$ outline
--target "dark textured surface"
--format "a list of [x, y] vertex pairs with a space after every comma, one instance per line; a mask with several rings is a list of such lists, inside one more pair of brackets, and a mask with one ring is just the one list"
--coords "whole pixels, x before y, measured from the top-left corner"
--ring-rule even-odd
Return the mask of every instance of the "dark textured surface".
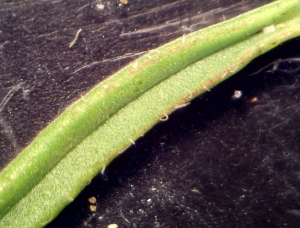
[[[299, 156], [300, 62], [300, 42], [296, 39], [260, 58], [236, 76], [171, 115], [169, 121], [161, 123], [142, 138], [135, 145], [119, 157], [108, 167], [104, 176], [99, 176], [47, 227], [106, 227], [111, 223], [117, 223], [121, 227], [300, 227], [300, 177]], [[2, 167], [27, 145], [63, 108], [100, 81], [143, 52], [184, 34], [225, 19], [260, 5], [263, 1], [131, 1], [126, 5], [121, 5], [116, 1], [71, 1], [0, 1], [0, 158]], [[271, 65], [257, 75], [248, 75], [281, 58], [299, 58], [293, 60]], [[97, 197], [97, 212], [91, 213], [88, 198], [92, 196]], [[68, 47], [79, 27], [83, 29], [73, 48]], [[243, 96], [239, 99], [231, 98], [235, 90], [242, 90]], [[97, 4], [104, 4], [103, 10], [97, 8]]]

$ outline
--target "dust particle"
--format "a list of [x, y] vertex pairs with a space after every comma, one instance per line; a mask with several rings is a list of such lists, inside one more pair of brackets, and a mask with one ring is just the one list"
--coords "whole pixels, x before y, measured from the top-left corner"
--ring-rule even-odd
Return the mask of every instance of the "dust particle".
[[118, 225], [116, 224], [112, 224], [108, 225], [108, 228], [118, 228]]
[[97, 9], [101, 9], [100, 10], [104, 9], [105, 5], [104, 7], [104, 4], [100, 4], [100, 3], [96, 5]]
[[90, 210], [94, 212], [96, 211], [97, 207], [94, 205], [90, 205]]
[[97, 203], [96, 202], [96, 198], [93, 196], [89, 198], [88, 201], [93, 204]]

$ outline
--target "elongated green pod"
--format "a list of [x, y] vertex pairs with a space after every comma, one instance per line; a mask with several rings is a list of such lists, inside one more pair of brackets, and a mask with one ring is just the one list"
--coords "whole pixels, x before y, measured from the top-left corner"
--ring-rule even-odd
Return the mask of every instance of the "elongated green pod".
[[[286, 0], [276, 2], [233, 19], [197, 32], [176, 40], [148, 53], [98, 85], [84, 97], [73, 104], [42, 132], [35, 139], [0, 175], [0, 197], [1, 203], [0, 210], [2, 217], [0, 221], [0, 227], [20, 227], [20, 221], [15, 219], [16, 212], [21, 221], [30, 227], [41, 226], [52, 220], [84, 187], [89, 180], [109, 164], [112, 159], [148, 130], [161, 118], [175, 110], [179, 106], [223, 80], [237, 71], [254, 58], [284, 41], [300, 34], [299, 24], [300, 0]], [[38, 200], [43, 200], [44, 205], [43, 210], [39, 210]], [[262, 31], [265, 26], [274, 24], [274, 29]], [[276, 28], [276, 23], [284, 24]]]

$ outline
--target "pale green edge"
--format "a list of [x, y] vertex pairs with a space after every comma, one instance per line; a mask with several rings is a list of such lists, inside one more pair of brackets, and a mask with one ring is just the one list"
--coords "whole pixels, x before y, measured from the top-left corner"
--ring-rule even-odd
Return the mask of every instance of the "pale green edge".
[[287, 40], [300, 35], [300, 18], [296, 18], [282, 25], [276, 31], [267, 34], [261, 33], [242, 42], [210, 56], [190, 66], [156, 86], [122, 109], [113, 116], [96, 131], [82, 142], [76, 149], [69, 154], [25, 197], [0, 221], [0, 227], [22, 227], [25, 223], [27, 227], [36, 227], [45, 225], [49, 222], [68, 204], [74, 199], [85, 186], [93, 176], [97, 175], [103, 168], [103, 164], [108, 164], [122, 151], [131, 145], [131, 140], [135, 141], [156, 124], [159, 119], [164, 117], [164, 114], [169, 114], [179, 106], [183, 104], [237, 72], [254, 58], [260, 55]]

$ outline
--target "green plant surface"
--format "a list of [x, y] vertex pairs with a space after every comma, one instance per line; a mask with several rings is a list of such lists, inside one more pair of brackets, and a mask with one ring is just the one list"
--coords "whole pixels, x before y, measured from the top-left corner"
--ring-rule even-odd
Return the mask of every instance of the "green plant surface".
[[[50, 222], [67, 205], [73, 200], [92, 178], [105, 168], [110, 162], [150, 129], [159, 121], [165, 119], [169, 114], [195, 97], [211, 88], [237, 72], [253, 59], [287, 40], [300, 35], [300, 0], [280, 0], [232, 19], [182, 37], [152, 51], [133, 62], [96, 86], [83, 97], [69, 107], [35, 138], [33, 142], [20, 153], [0, 174], [0, 227], [21, 227], [23, 223], [30, 227], [40, 227]], [[41, 210], [39, 202], [44, 202]]]

